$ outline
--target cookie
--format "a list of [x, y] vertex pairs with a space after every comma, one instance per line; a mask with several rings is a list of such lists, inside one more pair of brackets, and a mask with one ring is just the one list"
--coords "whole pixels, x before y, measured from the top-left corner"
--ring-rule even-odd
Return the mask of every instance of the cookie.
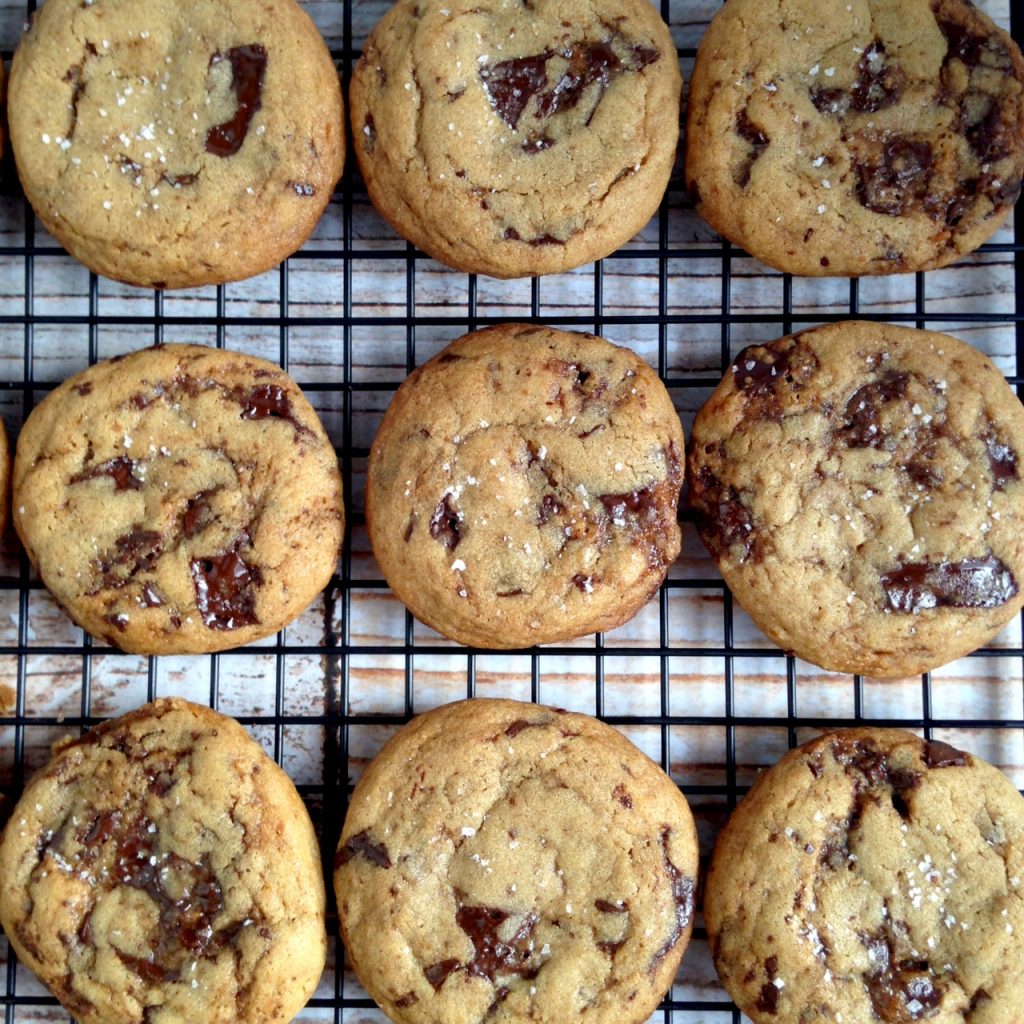
[[367, 468], [366, 513], [374, 554], [391, 588], [418, 618], [459, 643], [496, 648], [518, 648], [570, 639], [623, 624], [656, 593], [681, 548], [676, 509], [683, 477], [683, 432], [671, 400], [657, 376], [637, 355], [594, 336], [512, 323], [463, 336], [414, 373], [400, 386], [374, 441]]
[[56, 745], [54, 757], [28, 784], [0, 840], [0, 921], [15, 952], [81, 1024], [272, 1024], [290, 1021], [315, 989], [326, 959], [325, 896], [318, 847], [311, 822], [291, 781], [239, 724], [217, 712], [177, 699], [163, 699], [103, 725], [80, 738]]
[[1019, 194], [1024, 173], [1024, 60], [1012, 38], [966, 0], [858, 0], [830, 6], [826, 17], [816, 0], [732, 0], [717, 13], [698, 51], [690, 96], [686, 177], [699, 213], [720, 233], [775, 269], [803, 275], [854, 275], [899, 273], [944, 267], [978, 248], [1003, 224]]
[[457, 269], [504, 278], [557, 273], [607, 256], [635, 235], [656, 211], [669, 181], [678, 140], [681, 82], [676, 51], [666, 26], [648, 0], [583, 0], [568, 6], [560, 0], [532, 0], [523, 4], [492, 0], [398, 0], [373, 31], [353, 75], [349, 100], [356, 154], [373, 204], [401, 235], [436, 259]]
[[351, 963], [366, 989], [397, 1024], [463, 1024], [585, 1020], [600, 1024], [637, 1024], [646, 1021], [673, 979], [691, 931], [698, 853], [694, 823], [685, 799], [659, 768], [615, 730], [590, 717], [514, 701], [477, 699], [444, 706], [416, 718], [386, 743], [355, 788], [338, 847], [334, 880], [342, 930]]
[[304, 244], [330, 199], [344, 159], [344, 124], [339, 81], [333, 61], [314, 24], [294, 0], [91, 0], [46, 0], [15, 53], [10, 82], [10, 136], [25, 194], [47, 230], [92, 271], [134, 285], [180, 289], [241, 279], [274, 267]]
[[19, 437], [14, 466], [14, 523], [31, 561], [55, 598], [81, 627], [123, 650], [147, 654], [198, 653], [236, 647], [275, 633], [297, 616], [326, 585], [335, 570], [344, 527], [341, 481], [335, 453], [315, 413], [295, 383], [274, 364], [240, 354], [197, 346], [165, 345], [99, 363], [60, 385], [32, 412]]
[[1000, 373], [985, 356], [951, 336], [884, 325], [849, 321], [811, 330], [742, 352], [696, 418], [689, 453], [690, 499], [699, 533], [739, 603], [777, 645], [827, 669], [889, 678], [923, 672], [963, 655], [988, 642], [1024, 605], [1024, 488], [1018, 463], [1024, 450], [1024, 409]]
[[925, 741], [899, 730], [859, 729], [822, 736], [793, 751], [760, 776], [719, 837], [707, 878], [704, 914], [715, 963], [726, 990], [755, 1024], [807, 1024], [819, 1022], [908, 1024], [916, 1020], [1008, 1024], [1019, 1020], [1024, 976], [1016, 967], [1024, 955], [1024, 801], [1005, 775], [978, 758], [939, 741]]

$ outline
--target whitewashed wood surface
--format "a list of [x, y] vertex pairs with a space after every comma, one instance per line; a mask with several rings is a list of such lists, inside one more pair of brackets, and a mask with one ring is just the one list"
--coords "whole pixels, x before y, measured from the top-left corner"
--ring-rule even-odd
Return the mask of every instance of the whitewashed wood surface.
[[[342, 393], [315, 390], [318, 383], [343, 381], [346, 302], [351, 308], [351, 382], [395, 386], [408, 372], [406, 316], [416, 317], [415, 362], [422, 362], [469, 326], [469, 278], [426, 259], [416, 260], [412, 299], [408, 298], [405, 246], [370, 207], [357, 175], [351, 187], [352, 254], [348, 296], [343, 259], [332, 255], [289, 260], [286, 297], [278, 270], [223, 289], [226, 347], [278, 360], [281, 352], [281, 327], [247, 322], [289, 316], [288, 369], [307, 390], [339, 450], [367, 450], [391, 393], [386, 390], [353, 391], [352, 434], [346, 439]], [[321, 717], [330, 705], [326, 678], [339, 664], [319, 650], [285, 654], [279, 688], [277, 657], [257, 650], [221, 657], [149, 659], [115, 654], [97, 643], [85, 660], [78, 651], [84, 638], [40, 588], [30, 590], [23, 623], [18, 589], [0, 589], [0, 788], [9, 790], [15, 780], [14, 729], [1, 723], [15, 711], [19, 658], [1, 652], [22, 642], [45, 651], [23, 658], [23, 708], [29, 719], [116, 715], [145, 702], [152, 678], [156, 693], [209, 701], [214, 671], [220, 710], [257, 719], [251, 731], [307, 791], [316, 817], [324, 772], [325, 730], [314, 721], [273, 726], [272, 716]], [[666, 659], [667, 707], [662, 704], [662, 660], [646, 652], [659, 647], [662, 625], [657, 602], [605, 639], [606, 646], [634, 651], [630, 657], [597, 656], [593, 637], [576, 642], [573, 655], [539, 654], [539, 700], [576, 710], [622, 717], [664, 715], [714, 721], [665, 729], [625, 724], [622, 730], [684, 785], [718, 790], [690, 795], [707, 853], [726, 812], [727, 760], [725, 658], [694, 653], [723, 647], [724, 590], [692, 527], [686, 524], [684, 551], [670, 578], [715, 581], [703, 588], [667, 590], [667, 645], [689, 652]], [[414, 643], [451, 647], [451, 654], [405, 656], [406, 613], [387, 589], [355, 584], [349, 602], [319, 601], [282, 635], [288, 647], [319, 648], [333, 635], [386, 653], [352, 653], [347, 660], [347, 712], [402, 716], [409, 673], [416, 712], [465, 696], [471, 670], [477, 695], [530, 698], [534, 659], [529, 655], [470, 655], [416, 623]], [[36, 317], [28, 366], [25, 325], [0, 323], [0, 382], [37, 381], [34, 396], [89, 364], [89, 325], [46, 322], [48, 318], [153, 316], [154, 294], [100, 279], [95, 309], [90, 309], [90, 275], [26, 219], [21, 198], [0, 195], [0, 317]], [[751, 258], [731, 257], [730, 305], [723, 309], [722, 242], [696, 217], [683, 191], [678, 166], [666, 202], [666, 246], [698, 255], [669, 259], [665, 313], [703, 318], [702, 323], [667, 325], [665, 373], [674, 380], [701, 384], [672, 390], [686, 428], [721, 374], [722, 313], [750, 315], [754, 321], [730, 326], [730, 351], [783, 334], [784, 278]], [[658, 367], [659, 225], [656, 219], [614, 259], [539, 281], [476, 281], [477, 317], [526, 318], [536, 297], [541, 319], [563, 318], [632, 348]], [[854, 719], [857, 689], [852, 679], [797, 662], [793, 666], [795, 705], [790, 709], [785, 657], [742, 657], [742, 650], [771, 646], [742, 611], [734, 612], [732, 715], [756, 724], [733, 726], [737, 786], [743, 787], [790, 746], [789, 729], [774, 719]], [[1019, 655], [962, 660], [934, 673], [928, 691], [919, 679], [860, 683], [861, 712], [865, 718], [1013, 721], [1024, 719], [1024, 666]], [[988, 253], [926, 276], [923, 326], [951, 331], [990, 355], [1005, 373], [1016, 376], [1012, 254]], [[697, 939], [685, 958], [671, 997], [719, 1003], [717, 1010], [660, 1012], [651, 1020], [689, 1023], [732, 1020], [703, 939]], [[162, 314], [195, 322], [162, 326], [163, 341], [217, 343], [218, 291], [210, 288], [164, 295]], [[352, 0], [352, 52], [344, 53], [344, 6], [341, 0], [306, 0], [309, 10], [343, 66], [387, 7], [385, 0]], [[1024, 730], [1014, 727], [982, 730], [947, 728], [936, 733], [997, 763], [1024, 787]], [[379, 1011], [348, 1007], [335, 1016], [336, 990], [353, 999], [364, 996], [351, 973], [336, 978], [333, 943], [327, 972], [303, 1021], [384, 1022]], [[860, 312], [883, 317], [916, 312], [916, 277], [905, 275], [860, 282]], [[822, 321], [850, 310], [849, 281], [792, 281], [792, 312]], [[679, 48], [694, 49], [718, 0], [671, 0], [670, 23]], [[92, 337], [99, 359], [143, 347], [157, 339], [153, 328], [101, 322]], [[349, 728], [348, 780], [353, 782], [394, 727], [356, 724]], [[58, 1008], [19, 1000], [46, 994], [19, 965], [12, 1022], [66, 1020]], [[303, 252], [331, 253], [344, 248], [344, 205], [339, 194]], [[348, 559], [352, 580], [369, 583], [381, 579], [361, 522], [354, 527]], [[28, 725], [23, 729], [25, 769], [40, 766], [63, 726]], [[9, 54], [23, 31], [26, 3], [0, 0], [0, 49]], [[24, 415], [23, 390], [0, 390], [0, 411], [13, 441]], [[365, 455], [351, 456], [350, 509], [362, 510]], [[18, 548], [9, 536], [0, 551], [0, 579], [18, 580]], [[1004, 323], [935, 322], [928, 315], [1006, 314]], [[638, 318], [640, 323], [595, 325], [595, 283], [599, 272], [604, 316]], [[992, 647], [1021, 647], [1019, 620], [1003, 632]], [[1008, 28], [1010, 0], [978, 4]], [[29, 283], [23, 252], [31, 229], [38, 250]], [[7, 943], [0, 936], [0, 978], [6, 977]], [[91, 700], [83, 707], [83, 660], [87, 665]], [[449, 318], [449, 327], [419, 322], [421, 318]], [[992, 241], [1013, 242], [1010, 226]], [[305, 325], [306, 318], [327, 318], [328, 326]], [[394, 319], [392, 324], [367, 325], [366, 318]], [[682, 56], [683, 74], [689, 75], [693, 57]], [[801, 726], [797, 740], [817, 731]]]

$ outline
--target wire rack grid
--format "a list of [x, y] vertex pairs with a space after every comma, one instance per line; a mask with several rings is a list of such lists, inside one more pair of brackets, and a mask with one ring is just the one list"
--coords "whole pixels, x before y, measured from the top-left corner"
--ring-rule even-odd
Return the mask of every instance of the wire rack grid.
[[[638, 238], [602, 262], [547, 279], [503, 282], [448, 271], [405, 244], [374, 214], [352, 160], [313, 239], [279, 269], [242, 284], [179, 293], [141, 292], [92, 276], [43, 233], [24, 200], [9, 161], [0, 184], [0, 409], [12, 439], [34, 405], [59, 381], [102, 358], [160, 341], [190, 341], [234, 348], [279, 361], [303, 386], [336, 444], [343, 469], [349, 527], [337, 575], [319, 602], [274, 639], [211, 657], [154, 659], [122, 654], [81, 633], [59, 612], [10, 536], [0, 550], [0, 822], [9, 813], [27, 774], [46, 761], [51, 741], [157, 697], [176, 693], [212, 705], [242, 721], [295, 780], [317, 827], [328, 873], [352, 784], [387, 737], [414, 714], [458, 697], [507, 696], [589, 712], [618, 727], [669, 772], [691, 800], [706, 855], [718, 829], [759, 769], [819, 730], [861, 722], [909, 727], [972, 748], [1024, 784], [1024, 651], [1020, 621], [975, 655], [923, 677], [886, 683], [824, 672], [774, 649], [733, 601], [687, 522], [682, 556], [657, 597], [634, 621], [607, 635], [516, 654], [460, 649], [414, 621], [391, 595], [372, 559], [362, 514], [363, 475], [370, 442], [391, 395], [405, 375], [462, 332], [493, 323], [522, 320], [590, 330], [633, 348], [659, 370], [687, 426], [739, 349], [807, 325], [856, 316], [951, 331], [987, 352], [1021, 394], [1024, 376], [1024, 208], [982, 251], [949, 270], [881, 279], [808, 281], [774, 273], [712, 234], [692, 212], [678, 164], [659, 214]], [[739, 1021], [740, 1015], [717, 985], [701, 919], [674, 986], [653, 1018], [660, 1024]], [[303, 0], [331, 47], [346, 86], [365, 37], [386, 8], [387, 0]], [[322, 983], [300, 1019], [353, 1024], [385, 1021], [345, 966], [340, 942], [334, 939]], [[0, 935], [0, 1003], [6, 1023], [67, 1020], [66, 1014], [16, 959]], [[697, 43], [720, 0], [659, 0], [688, 80]], [[0, 47], [8, 59], [36, 2], [0, 0]], [[1010, 0], [989, 0], [981, 7], [1024, 41], [1024, 7]]]

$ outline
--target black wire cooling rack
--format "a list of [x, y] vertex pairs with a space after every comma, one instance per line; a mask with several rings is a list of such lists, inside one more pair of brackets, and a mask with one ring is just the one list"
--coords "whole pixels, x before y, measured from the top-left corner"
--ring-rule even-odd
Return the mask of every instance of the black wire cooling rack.
[[[12, 436], [37, 401], [60, 380], [103, 357], [163, 340], [186, 340], [237, 348], [277, 360], [296, 377], [322, 415], [342, 460], [349, 524], [338, 573], [320, 603], [276, 638], [248, 649], [203, 658], [145, 659], [112, 651], [63, 621], [10, 536], [0, 559], [0, 822], [54, 738], [172, 691], [204, 701], [240, 718], [295, 778], [321, 835], [327, 878], [353, 780], [387, 736], [416, 712], [458, 697], [511, 696], [584, 710], [620, 727], [679, 781], [695, 810], [706, 854], [720, 825], [759, 769], [817, 730], [860, 722], [925, 730], [965, 744], [1024, 781], [1024, 651], [1018, 622], [989, 647], [945, 670], [895, 684], [827, 674], [784, 655], [762, 638], [732, 601], [688, 524], [683, 556], [651, 606], [616, 633], [515, 655], [459, 649], [418, 624], [392, 599], [369, 554], [362, 514], [362, 475], [374, 428], [400, 379], [456, 335], [497, 321], [533, 321], [593, 331], [634, 347], [656, 366], [688, 425], [740, 347], [814, 323], [857, 316], [952, 331], [996, 357], [1021, 395], [1024, 357], [1024, 204], [1007, 230], [956, 269], [892, 279], [812, 283], [774, 274], [711, 234], [692, 213], [678, 168], [658, 216], [638, 239], [603, 262], [554, 278], [504, 284], [444, 270], [394, 236], [372, 211], [352, 159], [322, 225], [307, 247], [276, 271], [250, 282], [185, 295], [141, 292], [116, 286], [84, 271], [37, 227], [8, 162], [0, 198], [0, 405]], [[700, 920], [675, 986], [652, 1020], [669, 1023], [739, 1020], [739, 1013], [717, 985]], [[386, 0], [307, 0], [347, 82], [366, 33], [386, 7]], [[301, 1019], [352, 1023], [384, 1020], [343, 966], [340, 942], [333, 942], [325, 977]], [[0, 1002], [6, 1023], [67, 1019], [63, 1011], [14, 958], [0, 936]], [[718, 0], [661, 0], [688, 78], [696, 44]], [[7, 59], [33, 1], [0, 0]], [[1015, 0], [990, 0], [985, 9], [1009, 19], [1014, 37], [1024, 40], [1024, 6]]]

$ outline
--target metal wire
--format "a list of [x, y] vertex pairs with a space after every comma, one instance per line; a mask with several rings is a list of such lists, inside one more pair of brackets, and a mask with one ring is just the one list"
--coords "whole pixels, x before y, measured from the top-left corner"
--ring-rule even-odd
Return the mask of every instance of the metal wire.
[[[272, 658], [274, 687], [273, 713], [235, 716], [262, 734], [276, 760], [284, 761], [287, 731], [303, 727], [322, 730], [323, 777], [300, 786], [322, 841], [324, 871], [328, 879], [355, 769], [353, 731], [396, 726], [424, 707], [417, 690], [418, 660], [429, 655], [463, 659], [466, 697], [478, 693], [482, 652], [460, 651], [423, 636], [407, 611], [399, 635], [381, 643], [353, 642], [352, 616], [355, 592], [383, 591], [385, 583], [354, 572], [352, 534], [363, 526], [362, 510], [351, 506], [357, 466], [368, 454], [362, 425], [367, 399], [392, 393], [398, 381], [355, 379], [355, 332], [369, 328], [404, 331], [404, 370], [409, 373], [422, 359], [424, 329], [452, 338], [465, 331], [509, 318], [481, 312], [479, 280], [468, 275], [463, 303], [424, 315], [418, 310], [418, 272], [427, 257], [398, 241], [371, 249], [359, 244], [353, 224], [355, 213], [367, 208], [366, 192], [350, 159], [331, 208], [341, 221], [341, 245], [308, 247], [279, 269], [277, 312], [253, 316], [229, 313], [228, 288], [217, 288], [213, 316], [164, 313], [168, 298], [155, 292], [150, 315], [103, 314], [99, 280], [89, 276], [86, 314], [72, 315], [37, 309], [36, 286], [57, 264], [73, 262], [52, 242], [38, 243], [32, 211], [24, 204], [24, 243], [0, 247], [0, 262], [23, 261], [24, 312], [0, 314], [0, 329], [22, 330], [23, 377], [0, 382], [0, 397], [9, 392], [21, 420], [57, 381], [35, 379], [37, 331], [56, 326], [87, 350], [89, 365], [99, 359], [101, 331], [129, 327], [147, 342], [159, 342], [175, 328], [204, 328], [221, 347], [235, 328], [263, 328], [276, 334], [278, 360], [286, 370], [292, 361], [295, 331], [315, 329], [338, 341], [333, 379], [298, 379], [315, 403], [325, 402], [337, 413], [335, 434], [349, 507], [346, 541], [337, 576], [324, 594], [321, 642], [296, 642], [285, 630], [270, 644], [209, 657], [207, 700], [216, 707], [221, 697], [221, 674], [237, 659]], [[824, 713], [802, 714], [799, 663], [772, 647], [738, 643], [734, 602], [719, 577], [712, 575], [669, 579], [659, 594], [657, 640], [621, 645], [596, 636], [590, 646], [566, 645], [528, 652], [524, 697], [543, 702], [551, 684], [545, 667], [555, 659], [585, 657], [592, 670], [593, 713], [628, 730], [655, 730], [662, 765], [670, 771], [672, 735], [687, 730], [713, 731], [720, 739], [717, 781], [685, 782], [683, 789], [704, 821], [715, 823], [736, 803], [750, 781], [749, 760], [740, 752], [751, 730], [782, 730], [790, 748], [812, 731], [859, 721], [921, 729], [1024, 730], [1024, 704], [1016, 715], [935, 714], [932, 676], [925, 673], [920, 682], [920, 714], [878, 716], [863, 678], [849, 679], [849, 701]], [[874, 318], [917, 325], [1014, 325], [1016, 365], [1008, 379], [1024, 396], [1024, 242], [989, 244], [981, 251], [1012, 265], [1015, 293], [1012, 313], [929, 308], [927, 277], [917, 274], [912, 310], [864, 310], [863, 284], [850, 280], [847, 307], [827, 316], [794, 302], [794, 280], [785, 275], [778, 306], [751, 314], [733, 308], [744, 253], [728, 243], [671, 242], [670, 212], [687, 204], [677, 176], [659, 212], [655, 242], [619, 252], [593, 266], [593, 308], [571, 313], [548, 312], [558, 280], [533, 280], [526, 311], [514, 318], [606, 333], [611, 327], [654, 331], [657, 338], [656, 365], [666, 384], [687, 409], [719, 381], [715, 369], [672, 375], [670, 328], [704, 326], [719, 333], [719, 372], [725, 372], [736, 351], [734, 327], [767, 325], [765, 338], [825, 319]], [[22, 553], [15, 573], [0, 579], [0, 597], [17, 594], [15, 639], [0, 643], [0, 660], [13, 665], [14, 708], [0, 717], [0, 733], [13, 748], [7, 761], [0, 761], [0, 798], [16, 798], [24, 782], [27, 730], [87, 728], [98, 719], [92, 712], [95, 660], [122, 657], [79, 633], [77, 641], [42, 643], [30, 637], [30, 605], [41, 588]], [[29, 662], [47, 656], [80, 662], [80, 696], [77, 715], [42, 715], [28, 712]], [[398, 714], [351, 711], [353, 660], [382, 655], [401, 665], [401, 699]], [[364, 1020], [373, 1004], [344, 977], [340, 941], [336, 945], [325, 980], [304, 1016], [337, 1022]], [[404, 311], [397, 315], [358, 314], [353, 289], [358, 265], [405, 265]], [[608, 677], [613, 659], [630, 659], [626, 667], [657, 665], [657, 709], [640, 713], [609, 713]], [[721, 607], [720, 643], [694, 646], [678, 643], [669, 599], [680, 592], [709, 595]], [[9, 953], [0, 988], [5, 1024], [32, 1018], [60, 1019], [55, 1000], [43, 994]], [[300, 259], [304, 268], [327, 265], [343, 297], [340, 314], [307, 316], [292, 309], [293, 275]], [[713, 262], [721, 283], [721, 308], [689, 313], [671, 312], [670, 293], [696, 261]], [[706, 987], [704, 999], [677, 985], [659, 1010], [659, 1021], [740, 1019], [722, 991]], [[317, 657], [323, 674], [323, 710], [297, 712], [288, 702], [288, 659]], [[627, 259], [644, 279], [645, 299], [640, 309], [607, 313], [608, 272]], [[778, 677], [782, 704], [753, 711], [739, 699], [738, 677], [750, 663]], [[713, 659], [720, 667], [720, 680], [700, 684], [722, 689], [716, 712], [705, 701], [692, 710], [685, 676], [677, 670], [691, 659]], [[341, 46], [334, 54], [347, 87], [356, 57], [352, 0], [340, 0]], [[975, 659], [1012, 659], [1024, 690], [1024, 648], [1017, 646], [981, 649]], [[143, 672], [147, 699], [160, 690], [158, 660], [149, 658]], [[1012, 32], [1024, 39], [1024, 5], [1012, 3]], [[1024, 204], [1015, 212], [1015, 239], [1024, 239]], [[679, 53], [688, 67], [696, 50], [683, 46]], [[0, 203], [25, 202], [10, 189]], [[705, 945], [703, 931], [698, 927], [693, 948]], [[329, 929], [337, 933], [332, 899]], [[661, 0], [662, 13], [668, 20], [670, 0]]]

